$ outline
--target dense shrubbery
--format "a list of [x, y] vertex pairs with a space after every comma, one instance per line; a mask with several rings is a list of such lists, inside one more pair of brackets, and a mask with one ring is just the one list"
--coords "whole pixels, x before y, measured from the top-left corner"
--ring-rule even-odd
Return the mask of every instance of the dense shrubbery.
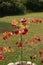
[[42, 2], [38, 0], [0, 0], [0, 15], [4, 15], [8, 14], [6, 15], [11, 14], [20, 14], [24, 13], [29, 10], [30, 11], [35, 11], [33, 12], [38, 11], [43, 11], [43, 2]]
[[41, 11], [43, 11], [43, 2], [42, 2], [38, 0], [35, 1], [35, 0], [34, 1], [30, 0], [31, 1], [28, 0], [26, 4], [27, 9], [29, 9], [34, 12]]

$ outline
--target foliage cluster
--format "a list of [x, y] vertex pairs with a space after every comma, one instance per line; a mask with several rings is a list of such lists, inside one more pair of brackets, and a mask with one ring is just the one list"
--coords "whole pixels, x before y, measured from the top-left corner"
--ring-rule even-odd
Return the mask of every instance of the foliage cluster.
[[11, 14], [22, 14], [28, 12], [26, 11], [31, 12], [33, 11], [34, 12], [39, 11], [43, 11], [43, 1], [37, 0], [0, 0], [0, 15], [4, 15], [8, 14], [6, 15]]

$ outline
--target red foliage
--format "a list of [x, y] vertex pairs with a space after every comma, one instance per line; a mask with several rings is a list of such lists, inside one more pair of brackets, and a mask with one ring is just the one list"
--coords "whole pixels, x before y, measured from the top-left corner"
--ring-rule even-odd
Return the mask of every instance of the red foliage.
[[39, 51], [39, 56], [42, 57], [42, 51]]
[[13, 35], [15, 33], [17, 36], [19, 34], [19, 30], [17, 29], [16, 29], [12, 31]]
[[38, 19], [30, 19], [32, 22], [37, 23], [41, 23], [42, 21]]
[[19, 44], [19, 42], [16, 42], [16, 44]]
[[33, 56], [30, 56], [31, 61], [33, 58]]
[[13, 35], [13, 33], [12, 32], [8, 32], [8, 35], [9, 37]]
[[32, 59], [36, 59], [36, 55], [32, 55], [34, 56], [30, 56], [31, 61]]
[[22, 48], [22, 43], [20, 42], [19, 41], [18, 48]]
[[43, 57], [40, 58], [41, 63], [43, 63]]
[[0, 47], [0, 52], [4, 50], [2, 49], [4, 48]]
[[36, 55], [35, 56], [34, 54], [33, 59], [36, 59]]
[[25, 42], [25, 44], [28, 44], [29, 43], [29, 39], [26, 39]]
[[25, 23], [27, 20], [24, 18], [20, 20], [21, 23]]
[[25, 29], [21, 31], [21, 34], [25, 35], [28, 31], [29, 30]]
[[4, 60], [5, 58], [2, 53], [1, 55], [0, 53], [0, 60]]
[[33, 41], [39, 41], [40, 42], [41, 41], [40, 37], [37, 36], [33, 38]]
[[7, 36], [2, 36], [2, 39], [6, 40], [7, 38]]

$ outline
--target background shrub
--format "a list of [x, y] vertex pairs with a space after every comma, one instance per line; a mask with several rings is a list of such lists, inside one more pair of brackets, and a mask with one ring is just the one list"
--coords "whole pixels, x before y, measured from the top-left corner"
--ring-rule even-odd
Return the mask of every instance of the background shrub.
[[14, 14], [12, 15], [17, 14], [22, 14], [26, 13], [26, 11], [32, 12], [31, 11], [35, 12], [39, 11], [43, 11], [43, 0], [42, 1], [40, 0], [0, 0], [0, 15], [7, 15]]

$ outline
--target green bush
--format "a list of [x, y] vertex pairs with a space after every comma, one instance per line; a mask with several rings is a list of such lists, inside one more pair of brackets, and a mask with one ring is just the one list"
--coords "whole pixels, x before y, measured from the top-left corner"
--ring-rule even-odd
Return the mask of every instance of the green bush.
[[24, 14], [26, 12], [26, 8], [22, 3], [16, 2], [13, 3], [9, 2], [2, 2], [0, 5], [0, 14], [4, 15], [9, 14]]
[[6, 2], [2, 2], [0, 6], [0, 8], [1, 14], [5, 14], [3, 15], [10, 13], [12, 5], [11, 3]]
[[27, 12], [28, 11], [29, 12], [31, 12], [34, 11], [32, 12], [36, 11], [34, 12], [39, 11], [43, 11], [43, 0], [41, 3], [41, 0], [0, 0], [0, 15], [9, 15], [14, 14], [12, 15], [17, 14], [23, 14]]
[[15, 10], [16, 14], [21, 14], [26, 12], [26, 7], [21, 3], [15, 3], [15, 8], [16, 12]]

